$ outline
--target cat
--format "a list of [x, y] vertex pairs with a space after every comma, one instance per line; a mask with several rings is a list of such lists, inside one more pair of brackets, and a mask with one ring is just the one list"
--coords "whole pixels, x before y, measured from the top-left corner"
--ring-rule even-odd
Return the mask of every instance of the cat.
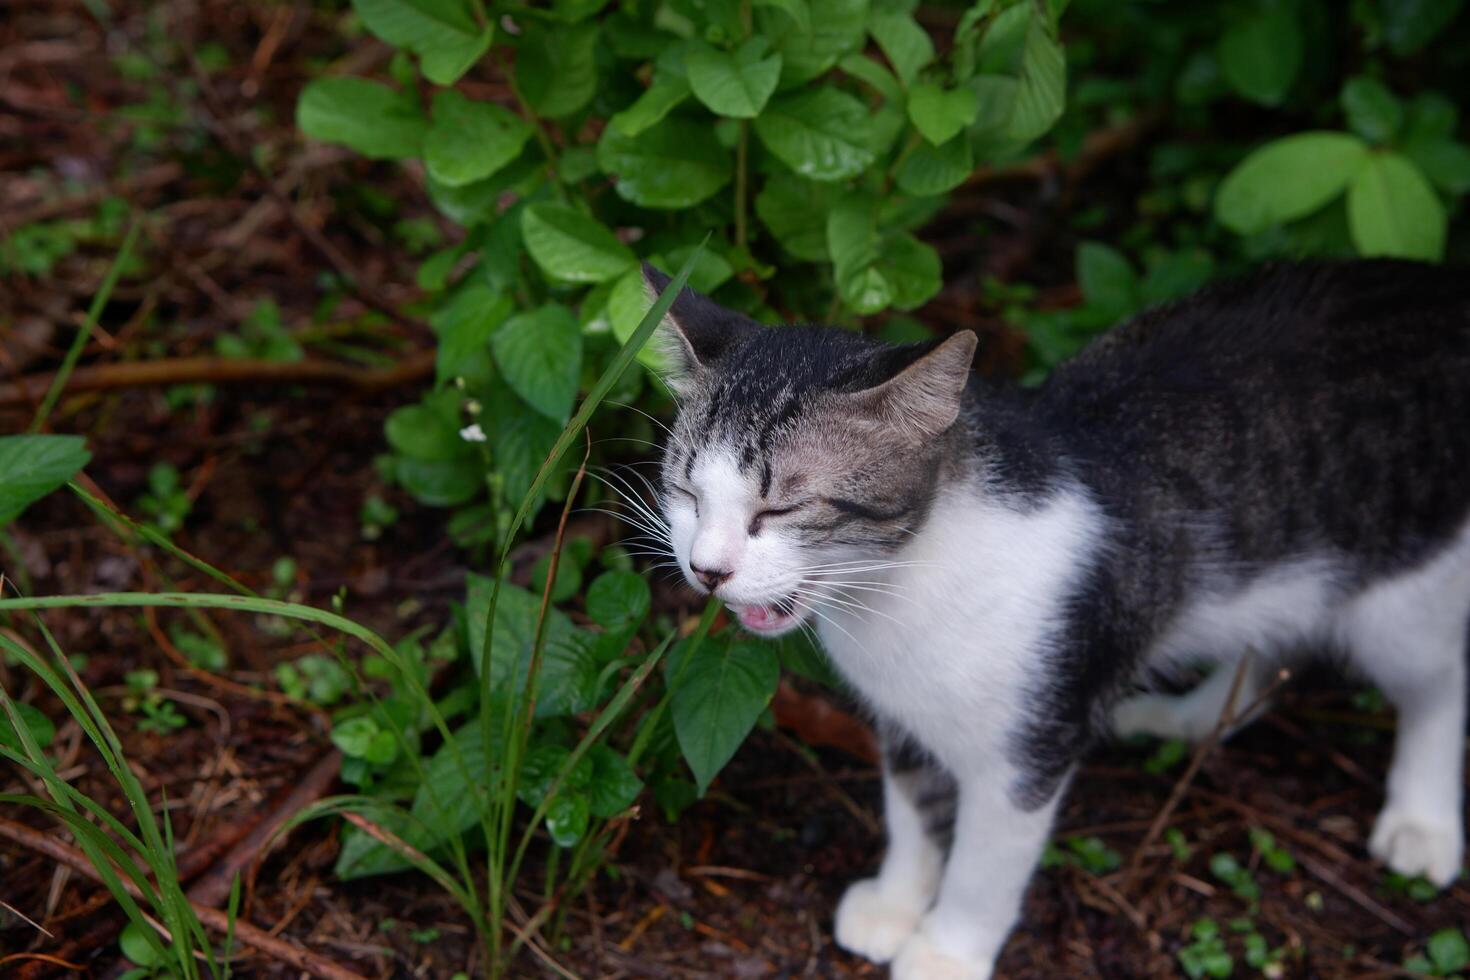
[[[1228, 703], [1250, 707], [1279, 665], [1302, 650], [1325, 651], [1381, 688], [1401, 717], [1384, 803], [1367, 849], [1391, 869], [1445, 886], [1460, 873], [1464, 850], [1462, 801], [1470, 586], [1470, 275], [1403, 261], [1278, 265], [1142, 314], [1102, 335], [1033, 390], [984, 381], [970, 371], [977, 337], [961, 331], [941, 341], [892, 347], [850, 330], [811, 326], [764, 327], [686, 288], [661, 323], [678, 410], [661, 464], [660, 504], [673, 554], [691, 586], [719, 597], [747, 630], [770, 637], [813, 626], [832, 664], [878, 721], [887, 847], [876, 876], [850, 885], [835, 911], [836, 943], [891, 968], [897, 980], [991, 977], [1073, 768], [1109, 729], [1197, 739], [1212, 731]], [[1196, 690], [1170, 697], [1139, 686], [1146, 675], [1200, 661], [1219, 665]], [[650, 296], [670, 280], [646, 266]]]

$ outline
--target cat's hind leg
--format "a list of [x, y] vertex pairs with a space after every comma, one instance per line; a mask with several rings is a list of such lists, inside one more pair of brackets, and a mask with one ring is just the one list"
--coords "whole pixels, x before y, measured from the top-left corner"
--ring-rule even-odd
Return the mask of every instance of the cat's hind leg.
[[[1143, 693], [1124, 698], [1115, 705], [1111, 714], [1112, 729], [1120, 738], [1143, 733], [1165, 739], [1176, 738], [1198, 743], [1215, 729], [1228, 703], [1239, 664], [1221, 663], [1201, 684], [1181, 695]], [[1235, 697], [1233, 709], [1237, 714], [1250, 708], [1250, 717], [1238, 718], [1231, 731], [1250, 722], [1266, 706], [1257, 702], [1268, 671], [1254, 658], [1244, 667], [1245, 673]]]
[[1412, 574], [1370, 589], [1346, 605], [1341, 637], [1353, 660], [1379, 687], [1398, 710], [1397, 732], [1384, 805], [1369, 841], [1369, 852], [1401, 875], [1422, 875], [1443, 888], [1460, 874], [1464, 853], [1463, 792], [1467, 684], [1466, 629], [1470, 611], [1470, 551], [1460, 546]]
[[956, 792], [953, 779], [909, 743], [885, 739], [884, 808], [887, 848], [877, 876], [855, 882], [845, 891], [836, 911], [834, 934], [839, 946], [879, 963], [890, 961], [917, 928], [921, 918], [935, 900], [944, 861], [943, 845], [953, 825]]

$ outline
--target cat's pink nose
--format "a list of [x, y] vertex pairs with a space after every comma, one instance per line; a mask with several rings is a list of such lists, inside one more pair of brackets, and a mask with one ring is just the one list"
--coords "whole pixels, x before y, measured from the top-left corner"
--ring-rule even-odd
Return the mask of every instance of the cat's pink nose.
[[733, 575], [733, 570], [719, 569], [704, 569], [691, 563], [691, 570], [697, 579], [708, 589], [712, 591]]

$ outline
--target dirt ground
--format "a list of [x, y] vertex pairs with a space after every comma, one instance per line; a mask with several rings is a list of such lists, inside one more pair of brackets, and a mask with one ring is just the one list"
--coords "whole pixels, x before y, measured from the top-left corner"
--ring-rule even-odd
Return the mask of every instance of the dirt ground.
[[[177, 543], [255, 587], [269, 586], [278, 556], [297, 560], [291, 595], [320, 606], [344, 589], [348, 613], [391, 636], [442, 621], [463, 584], [466, 557], [446, 541], [442, 516], [383, 486], [375, 468], [384, 417], [426, 381], [428, 334], [415, 318], [371, 314], [413, 302], [412, 257], [350, 198], [361, 181], [376, 181], [418, 217], [434, 220], [416, 175], [301, 143], [290, 126], [295, 96], [315, 59], [345, 57], [361, 70], [386, 62], [389, 50], [369, 40], [343, 41], [311, 4], [159, 3], [99, 25], [82, 3], [0, 4], [0, 227], [90, 217], [113, 196], [148, 211], [140, 275], [117, 291], [82, 364], [125, 364], [208, 355], [217, 336], [269, 296], [288, 326], [389, 356], [353, 380], [222, 378], [192, 367], [162, 382], [216, 382], [214, 399], [172, 404], [163, 383], [113, 385], [104, 372], [52, 416], [53, 430], [86, 434], [94, 458], [86, 472], [98, 491], [130, 510], [158, 460], [177, 466], [193, 508]], [[1333, 978], [1413, 976], [1401, 966], [1436, 929], [1470, 923], [1470, 890], [1464, 883], [1423, 902], [1392, 886], [1364, 852], [1391, 745], [1392, 716], [1353, 687], [1312, 673], [1284, 687], [1277, 706], [1250, 730], [1208, 754], [1187, 783], [1188, 759], [1153, 760], [1154, 746], [1112, 746], [1079, 772], [1057, 824], [1059, 863], [1037, 874], [997, 975], [1008, 978], [1174, 977], [1196, 920], [1215, 920], [1239, 975]], [[870, 763], [841, 747], [809, 748], [782, 729], [757, 732], [705, 798], [671, 826], [649, 805], [621, 838], [612, 861], [544, 954], [581, 977], [879, 977], [884, 972], [833, 947], [830, 914], [847, 881], [872, 871], [881, 844], [878, 781]], [[45, 617], [66, 651], [87, 656], [83, 677], [110, 711], [147, 789], [166, 799], [190, 881], [215, 889], [241, 836], [308, 784], [329, 788], [332, 749], [322, 717], [254, 691], [277, 663], [315, 648], [246, 618], [212, 617], [231, 658], [224, 682], [183, 669], [168, 630], [183, 616], [115, 610]], [[330, 874], [338, 840], [322, 821], [294, 830], [251, 870], [244, 915], [255, 924], [369, 977], [444, 977], [477, 970], [471, 930], [447, 898], [415, 875], [340, 884]], [[1057, 209], [1079, 196], [1128, 185], [1137, 133], [1125, 133], [1086, 174], [1023, 174], [965, 193], [931, 231], [946, 260], [947, 291], [920, 313], [936, 324], [977, 326], [989, 340], [992, 370], [1014, 370], [1020, 339], [987, 308], [976, 286], [984, 273], [1042, 282], [1056, 304], [1076, 297]], [[121, 916], [99, 887], [11, 837], [0, 840], [0, 976], [119, 975]], [[13, 533], [18, 558], [1, 558], [33, 594], [210, 587], [207, 580], [156, 553], [129, 551], [65, 494], [35, 507]], [[51, 371], [113, 253], [85, 242], [45, 277], [11, 276], [0, 291], [0, 433], [24, 428], [39, 389], [15, 384]], [[190, 723], [169, 735], [145, 732], [124, 708], [126, 672], [150, 667]], [[74, 723], [57, 733], [65, 771], [84, 792], [123, 806]], [[357, 513], [376, 492], [405, 515], [376, 541], [364, 541]], [[173, 53], [167, 39], [225, 50], [229, 67], [208, 70]], [[54, 710], [20, 669], [0, 664], [0, 679], [14, 696]], [[348, 275], [372, 287], [350, 293], [321, 318], [322, 283]], [[1268, 868], [1251, 832], [1268, 831], [1293, 860], [1289, 871]], [[281, 962], [258, 956], [240, 961], [237, 976], [297, 976]], [[1222, 853], [1261, 892], [1252, 902], [1221, 877]], [[974, 214], [1006, 215], [982, 251], [971, 227]], [[54, 831], [32, 813], [0, 807], [0, 821]], [[1271, 963], [1247, 964], [1247, 935], [1260, 936]], [[522, 955], [523, 976], [554, 975], [540, 958]], [[0, 792], [25, 791], [15, 770], [3, 769]]]

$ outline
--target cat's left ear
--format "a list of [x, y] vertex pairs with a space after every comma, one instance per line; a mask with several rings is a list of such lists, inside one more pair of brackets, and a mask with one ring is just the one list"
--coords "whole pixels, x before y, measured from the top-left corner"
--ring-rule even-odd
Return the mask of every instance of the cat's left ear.
[[[668, 379], [677, 390], [681, 382], [690, 380], [713, 367], [735, 347], [761, 328], [759, 324], [686, 287], [680, 291], [662, 322], [655, 337], [672, 363], [672, 376]], [[645, 289], [651, 305], [672, 280], [647, 262], [642, 267]]]
[[965, 330], [957, 333], [934, 346], [881, 384], [846, 396], [853, 408], [903, 430], [909, 435], [921, 438], [938, 435], [949, 428], [958, 416], [978, 341], [974, 331]]

